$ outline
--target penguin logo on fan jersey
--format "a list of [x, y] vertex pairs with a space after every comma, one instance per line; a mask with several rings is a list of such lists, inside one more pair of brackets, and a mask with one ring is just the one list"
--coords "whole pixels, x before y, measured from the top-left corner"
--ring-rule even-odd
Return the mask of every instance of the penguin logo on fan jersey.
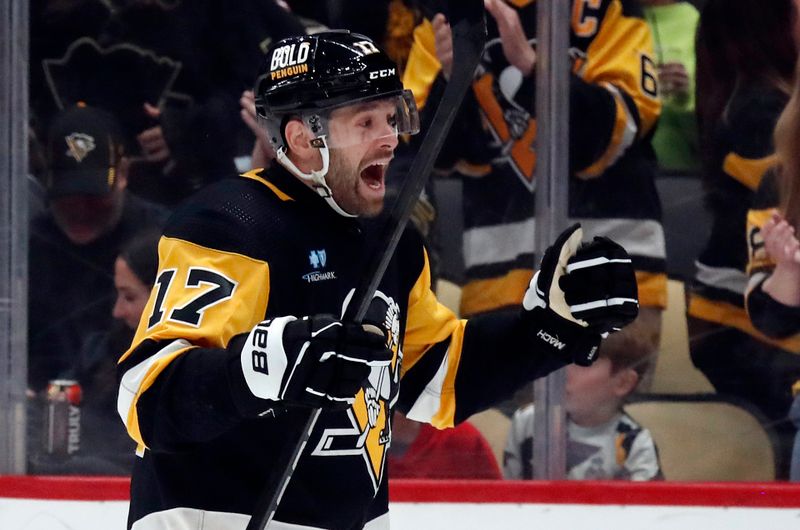
[[390, 410], [398, 398], [400, 371], [402, 356], [400, 345], [400, 306], [391, 298], [378, 290], [372, 302], [364, 322], [380, 323], [387, 334], [387, 346], [395, 353], [392, 362], [389, 366], [373, 367], [371, 372], [364, 386], [356, 396], [355, 403], [347, 412], [351, 427], [325, 429], [311, 454], [315, 456], [362, 456], [367, 472], [376, 491], [381, 483], [386, 463], [386, 456], [391, 440]]
[[[519, 93], [525, 81], [523, 73], [505, 58], [500, 37], [487, 41], [473, 84], [473, 90], [480, 107], [486, 127], [492, 136], [494, 148], [498, 151], [491, 165], [498, 166], [509, 165], [522, 183], [532, 192], [535, 188], [534, 177], [536, 165], [535, 143], [537, 136], [537, 123], [533, 114], [534, 104], [533, 97], [528, 101], [521, 97]], [[569, 51], [573, 72], [580, 76], [585, 65], [585, 53], [572, 46]], [[528, 39], [532, 47], [536, 49], [537, 39]]]

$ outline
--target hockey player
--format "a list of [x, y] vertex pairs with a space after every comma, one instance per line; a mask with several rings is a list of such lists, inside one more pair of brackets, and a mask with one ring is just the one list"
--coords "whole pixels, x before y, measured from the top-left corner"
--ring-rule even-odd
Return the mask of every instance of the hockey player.
[[[658, 345], [662, 310], [666, 304], [665, 244], [655, 180], [655, 161], [649, 140], [660, 111], [652, 39], [638, 3], [632, 0], [571, 0], [569, 60], [572, 66], [569, 85], [570, 101], [570, 174], [563, 184], [569, 186], [569, 218], [580, 221], [587, 234], [611, 237], [630, 250], [636, 270], [642, 307], [641, 315], [655, 351]], [[537, 123], [535, 114], [536, 0], [486, 0], [488, 38], [471, 90], [466, 97], [437, 164], [438, 169], [460, 179], [463, 185], [463, 240], [464, 282], [460, 309], [462, 315], [474, 315], [516, 305], [521, 300], [533, 273], [535, 230], [534, 207]], [[431, 10], [430, 17], [416, 28], [414, 42], [402, 81], [413, 92], [425, 123], [446, 84], [453, 61], [450, 28], [444, 16]]]
[[540, 273], [532, 282], [522, 308], [469, 321], [457, 319], [431, 292], [428, 261], [419, 237], [406, 231], [375, 295], [366, 319], [374, 331], [340, 320], [367, 256], [380, 244], [368, 219], [382, 210], [385, 172], [401, 133], [417, 132], [417, 115], [412, 95], [402, 87], [393, 63], [367, 37], [342, 31], [291, 38], [273, 44], [255, 90], [257, 107], [278, 157], [272, 168], [221, 182], [199, 193], [175, 212], [160, 241], [158, 277], [132, 346], [120, 359], [119, 411], [138, 447], [132, 482], [129, 527], [137, 530], [163, 528], [244, 529], [271, 468], [287, 464], [275, 459], [288, 434], [301, 428], [311, 407], [323, 408], [269, 529], [388, 529], [386, 455], [391, 439], [392, 410], [402, 410], [410, 419], [449, 428], [531, 380], [574, 361], [590, 364], [602, 333], [627, 325], [637, 314], [635, 277], [625, 250], [609, 240], [598, 240], [578, 248], [582, 232], [576, 226], [564, 233], [545, 256]]

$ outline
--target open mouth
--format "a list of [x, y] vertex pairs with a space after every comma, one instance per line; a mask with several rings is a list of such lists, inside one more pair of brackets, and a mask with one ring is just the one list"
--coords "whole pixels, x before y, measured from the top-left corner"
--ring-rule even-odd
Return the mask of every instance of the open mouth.
[[361, 171], [360, 176], [369, 189], [378, 190], [383, 189], [384, 183], [384, 177], [387, 164], [384, 162], [377, 162], [367, 166]]

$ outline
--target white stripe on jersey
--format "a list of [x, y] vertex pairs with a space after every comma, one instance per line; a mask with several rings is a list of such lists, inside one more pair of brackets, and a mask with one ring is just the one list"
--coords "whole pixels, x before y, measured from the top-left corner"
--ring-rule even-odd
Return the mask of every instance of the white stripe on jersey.
[[716, 267], [712, 267], [704, 264], [698, 261], [694, 261], [697, 268], [696, 280], [701, 283], [715, 288], [727, 290], [740, 295], [744, 295], [747, 287], [748, 279], [746, 274], [742, 271], [734, 268]]
[[[463, 236], [463, 251], [465, 268], [483, 265], [500, 264], [513, 261], [522, 254], [530, 254], [534, 253], [535, 229], [535, 218], [526, 221], [465, 229]], [[629, 255], [664, 260], [666, 256], [666, 248], [663, 227], [659, 221], [645, 219], [570, 219], [568, 223], [581, 222], [584, 234], [584, 241], [589, 241], [595, 236], [607, 236], [624, 247]]]
[[535, 219], [530, 219], [521, 222], [490, 226], [476, 227], [469, 229], [465, 229], [463, 236], [463, 251], [465, 266], [468, 268], [476, 266], [513, 261], [519, 255], [533, 252], [535, 233]]
[[441, 407], [441, 398], [444, 382], [448, 371], [449, 351], [449, 347], [436, 373], [419, 395], [406, 416], [409, 419], [425, 423], [431, 423], [434, 416]]
[[[244, 514], [210, 511], [187, 508], [173, 508], [173, 509], [156, 512], [147, 515], [133, 524], [132, 530], [243, 530], [252, 516]], [[325, 530], [321, 528], [289, 523], [274, 520], [269, 523], [269, 530]], [[368, 522], [364, 527], [364, 530], [389, 530], [389, 514], [386, 513]]]
[[631, 219], [612, 219], [608, 218], [600, 219], [584, 219], [571, 219], [570, 222], [580, 222], [584, 233], [584, 240], [589, 241], [596, 236], [604, 236], [609, 238], [624, 247], [630, 256], [637, 256], [664, 260], [666, 256], [666, 246], [663, 228], [660, 222], [653, 220]]
[[121, 379], [117, 404], [117, 411], [125, 425], [128, 426], [128, 417], [136, 396], [145, 377], [153, 365], [160, 359], [170, 355], [182, 349], [188, 348], [192, 346], [189, 342], [183, 339], [179, 339], [171, 342], [155, 354], [125, 372]]

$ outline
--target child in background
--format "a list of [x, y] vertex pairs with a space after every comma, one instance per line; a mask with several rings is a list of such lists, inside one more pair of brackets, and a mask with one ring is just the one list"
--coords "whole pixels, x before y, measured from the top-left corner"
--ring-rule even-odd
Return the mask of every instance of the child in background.
[[[567, 455], [567, 478], [575, 480], [586, 479], [656, 480], [663, 478], [656, 447], [650, 432], [636, 423], [623, 409], [626, 398], [635, 391], [653, 356], [650, 342], [635, 323], [620, 332], [612, 334], [601, 344], [598, 360], [590, 367], [571, 365], [566, 368], [565, 406], [568, 426]], [[533, 452], [534, 406], [530, 404], [515, 411], [504, 454], [504, 477], [508, 479], [530, 479], [534, 477]]]

